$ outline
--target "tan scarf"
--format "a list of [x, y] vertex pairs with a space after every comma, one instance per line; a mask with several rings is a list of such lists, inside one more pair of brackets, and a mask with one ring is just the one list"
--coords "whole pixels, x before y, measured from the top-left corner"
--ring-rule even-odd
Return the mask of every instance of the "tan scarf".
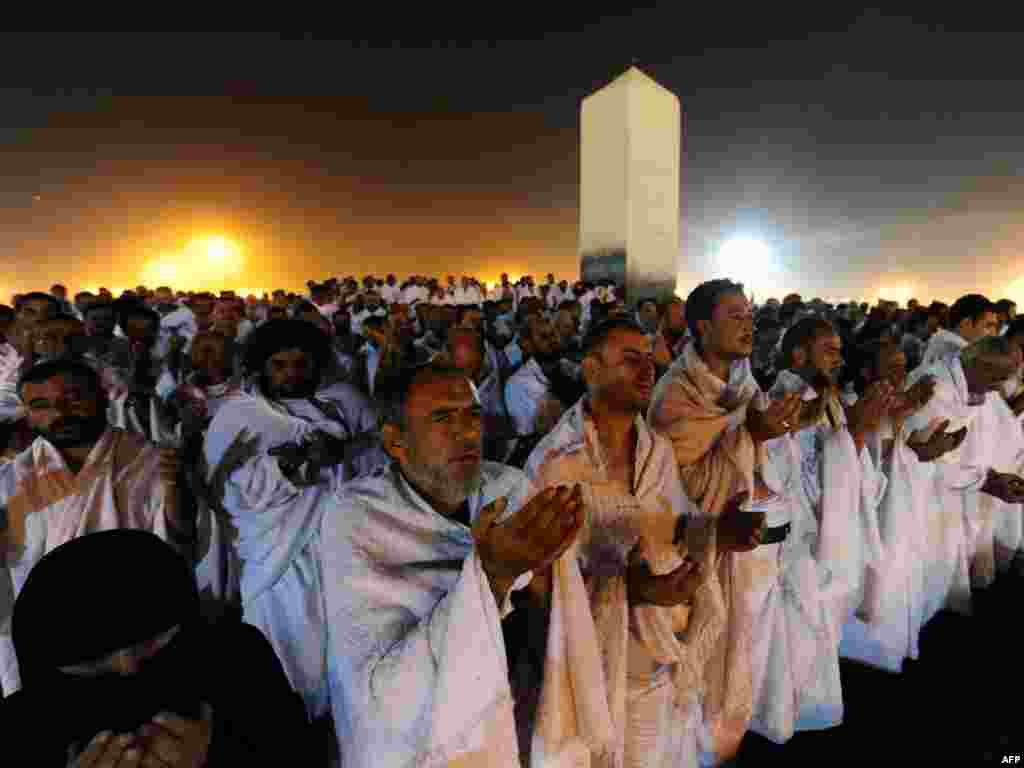
[[[718, 518], [730, 498], [740, 491], [754, 492], [759, 452], [746, 428], [728, 428], [745, 417], [746, 407], [764, 408], [764, 397], [751, 373], [748, 360], [734, 364], [727, 384], [712, 374], [691, 342], [656, 387], [648, 417], [650, 425], [671, 439], [685, 490], [707, 517]], [[726, 601], [728, 619], [723, 639], [704, 669], [705, 685], [704, 716], [708, 731], [708, 747], [722, 761], [735, 757], [752, 715], [753, 703], [750, 640], [753, 618], [744, 611], [742, 595], [749, 590], [753, 579], [748, 555], [733, 553], [717, 557], [717, 573]]]

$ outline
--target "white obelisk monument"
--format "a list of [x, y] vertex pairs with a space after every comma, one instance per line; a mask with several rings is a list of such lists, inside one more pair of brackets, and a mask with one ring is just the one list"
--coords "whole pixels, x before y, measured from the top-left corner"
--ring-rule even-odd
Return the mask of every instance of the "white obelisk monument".
[[614, 81], [584, 99], [581, 106], [580, 205], [579, 245], [582, 280], [613, 278], [625, 285], [628, 302], [647, 297], [665, 298], [675, 293], [680, 243], [681, 108], [676, 96], [633, 66]]

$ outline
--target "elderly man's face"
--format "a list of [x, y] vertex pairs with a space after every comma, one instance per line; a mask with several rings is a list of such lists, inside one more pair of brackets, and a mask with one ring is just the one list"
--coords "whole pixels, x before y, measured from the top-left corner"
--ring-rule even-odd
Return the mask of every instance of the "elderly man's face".
[[28, 408], [28, 421], [32, 430], [58, 448], [72, 448], [94, 443], [106, 428], [106, 415], [101, 406], [101, 398], [91, 383], [77, 380], [69, 374], [58, 374], [44, 381], [26, 383], [22, 390], [22, 398]]
[[414, 385], [405, 404], [406, 426], [397, 445], [385, 437], [390, 452], [399, 463], [403, 472], [422, 493], [446, 505], [458, 506], [479, 488], [481, 473], [482, 439], [481, 408], [467, 379], [460, 377], [439, 376], [426, 378]]
[[269, 391], [265, 392], [270, 398], [300, 398], [312, 396], [316, 391], [315, 370], [315, 361], [308, 357], [304, 350], [299, 348], [280, 350], [267, 359], [264, 371], [264, 384]]

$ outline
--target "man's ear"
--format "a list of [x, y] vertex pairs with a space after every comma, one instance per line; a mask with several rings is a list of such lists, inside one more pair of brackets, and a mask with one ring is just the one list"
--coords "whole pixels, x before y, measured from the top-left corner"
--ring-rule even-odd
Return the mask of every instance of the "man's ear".
[[588, 355], [582, 362], [581, 368], [584, 381], [588, 389], [590, 389], [595, 380], [598, 370], [598, 363], [592, 355]]
[[708, 320], [698, 320], [696, 324], [696, 329], [699, 333], [699, 336], [702, 342], [706, 340], [710, 333], [712, 328], [712, 323]]
[[383, 425], [382, 432], [383, 447], [388, 455], [397, 462], [402, 463], [406, 460], [405, 447], [403, 443], [403, 437], [402, 430], [395, 424], [387, 423]]

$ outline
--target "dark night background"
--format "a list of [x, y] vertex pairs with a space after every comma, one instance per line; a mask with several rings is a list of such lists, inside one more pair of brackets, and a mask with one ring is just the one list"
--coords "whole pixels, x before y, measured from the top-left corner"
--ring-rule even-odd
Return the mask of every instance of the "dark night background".
[[[734, 270], [764, 293], [785, 287], [828, 298], [953, 298], [971, 288], [1024, 301], [1020, 216], [1024, 198], [1024, 117], [1018, 19], [965, 6], [958, 17], [885, 17], [876, 12], [748, 10], [733, 5], [700, 15], [654, 8], [614, 17], [518, 8], [483, 8], [475, 18], [426, 7], [413, 18], [397, 7], [337, 34], [7, 34], [0, 36], [5, 83], [0, 138], [0, 299], [62, 279], [72, 288], [127, 287], [146, 277], [144, 266], [177, 253], [196, 236], [223, 235], [241, 244], [248, 262], [243, 273], [223, 277], [230, 288], [300, 287], [310, 278], [363, 273], [473, 273], [491, 281], [502, 271], [576, 277], [579, 107], [582, 98], [622, 73], [633, 61], [680, 98], [685, 116], [680, 290], [702, 275]], [[736, 234], [767, 241], [782, 273], [761, 276], [748, 265], [718, 265], [710, 256], [717, 242]], [[179, 287], [198, 287], [199, 276], [178, 270]], [[491, 42], [433, 42], [447, 36]]]

